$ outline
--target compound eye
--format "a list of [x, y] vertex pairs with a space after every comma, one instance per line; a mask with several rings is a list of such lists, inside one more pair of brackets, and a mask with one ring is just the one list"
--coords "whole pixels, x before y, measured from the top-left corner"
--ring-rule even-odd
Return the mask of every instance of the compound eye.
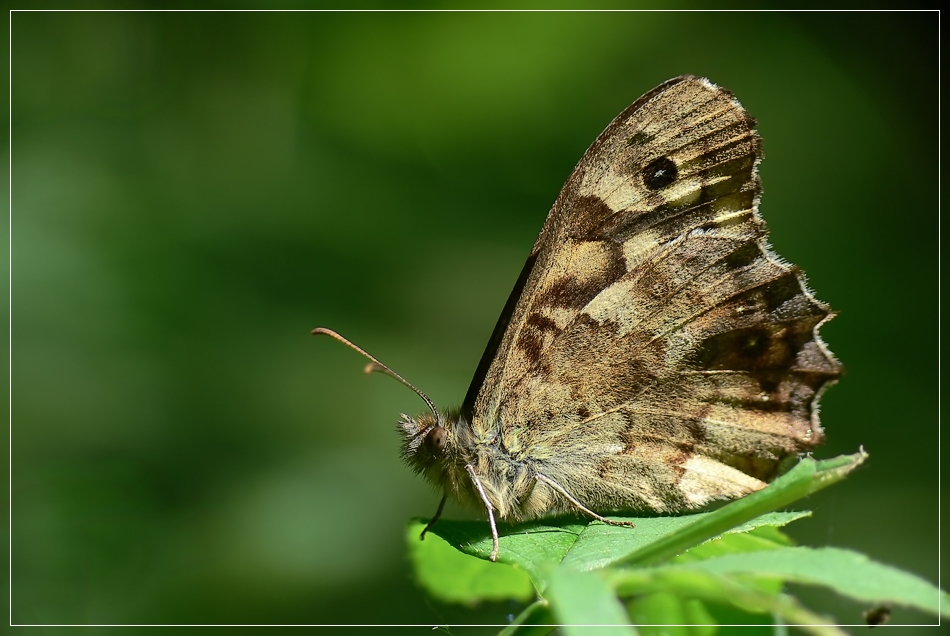
[[447, 432], [442, 426], [435, 426], [426, 435], [424, 443], [428, 451], [433, 455], [441, 455], [446, 443], [447, 437]]

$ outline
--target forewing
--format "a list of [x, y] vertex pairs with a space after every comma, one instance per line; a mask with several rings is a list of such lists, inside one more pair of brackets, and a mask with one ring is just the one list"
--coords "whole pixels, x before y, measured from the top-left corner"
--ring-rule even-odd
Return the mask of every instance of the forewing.
[[[626, 267], [615, 242], [605, 242], [591, 236], [580, 225], [596, 226], [617, 216], [615, 212], [599, 204], [599, 199], [582, 190], [582, 186], [600, 178], [604, 170], [615, 158], [625, 132], [631, 132], [627, 144], [642, 155], [646, 147], [639, 143], [650, 139], [647, 128], [654, 130], [657, 137], [665, 137], [676, 133], [676, 121], [663, 119], [674, 107], [681, 94], [696, 93], [695, 84], [706, 80], [683, 76], [668, 81], [644, 95], [617, 117], [588, 149], [564, 186], [546, 220], [490, 338], [463, 403], [462, 411], [470, 421], [474, 418], [483, 420], [495, 413], [507, 385], [525, 375], [539, 345], [550, 338], [543, 325], [525, 323], [531, 314], [542, 315], [538, 310], [540, 291], [547, 290], [554, 301], [573, 306], [571, 317], [592, 297], [591, 292], [602, 289], [625, 273]], [[565, 281], [563, 288], [550, 290], [556, 280]], [[649, 209], [647, 200], [636, 207], [643, 212]], [[669, 128], [665, 135], [661, 135], [662, 128]]]

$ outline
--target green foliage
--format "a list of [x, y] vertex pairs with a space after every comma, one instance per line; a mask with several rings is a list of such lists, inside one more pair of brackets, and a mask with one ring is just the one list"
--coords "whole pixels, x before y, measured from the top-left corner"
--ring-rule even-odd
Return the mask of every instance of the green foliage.
[[800, 625], [811, 634], [842, 634], [833, 617], [817, 615], [783, 590], [786, 583], [821, 586], [862, 603], [904, 606], [935, 614], [950, 605], [950, 596], [919, 577], [872, 561], [863, 555], [844, 549], [797, 547], [779, 528], [812, 513], [774, 510], [838, 481], [866, 459], [864, 451], [820, 462], [807, 457], [764, 490], [711, 512], [680, 516], [638, 518], [634, 529], [568, 519], [500, 526], [499, 563], [488, 562], [492, 541], [485, 522], [439, 521], [424, 542], [417, 539], [425, 522], [416, 519], [409, 525], [408, 540], [418, 582], [432, 595], [444, 601], [471, 603], [507, 598], [526, 602], [535, 591], [536, 597], [503, 633], [521, 633], [530, 625], [544, 633], [555, 625], [565, 625], [564, 634], [582, 634], [588, 625], [615, 625], [616, 634], [638, 634], [631, 624], [639, 625], [643, 634], [660, 633], [655, 626], [677, 626], [674, 632], [665, 627], [661, 633], [712, 636], [721, 624], [791, 625]]
[[531, 580], [522, 569], [499, 566], [486, 560], [472, 558], [459, 551], [437, 533], [430, 533], [423, 542], [418, 539], [425, 522], [415, 521], [409, 525], [407, 540], [412, 561], [416, 564], [416, 576], [420, 585], [441, 600], [472, 605], [480, 601], [512, 599], [525, 602], [532, 598], [534, 591]]

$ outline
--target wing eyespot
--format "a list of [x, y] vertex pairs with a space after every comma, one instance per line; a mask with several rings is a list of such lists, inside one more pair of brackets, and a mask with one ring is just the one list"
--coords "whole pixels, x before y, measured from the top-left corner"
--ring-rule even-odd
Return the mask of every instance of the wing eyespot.
[[675, 163], [667, 157], [661, 157], [651, 162], [643, 169], [642, 174], [644, 185], [650, 190], [657, 190], [669, 185], [675, 181], [678, 175], [678, 171]]

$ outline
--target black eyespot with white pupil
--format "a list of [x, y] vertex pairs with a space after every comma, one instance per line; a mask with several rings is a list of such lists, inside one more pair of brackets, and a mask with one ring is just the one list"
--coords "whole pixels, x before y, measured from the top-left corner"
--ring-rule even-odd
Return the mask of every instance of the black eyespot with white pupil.
[[761, 357], [768, 351], [770, 343], [770, 338], [768, 332], [762, 331], [754, 331], [746, 335], [739, 348], [739, 353], [744, 357], [750, 359], [756, 359]]
[[441, 455], [446, 443], [447, 437], [447, 432], [442, 426], [436, 426], [429, 431], [425, 436], [424, 445], [431, 455], [436, 456]]
[[643, 181], [646, 187], [651, 190], [656, 190], [666, 186], [674, 182], [679, 174], [675, 163], [667, 157], [661, 157], [649, 163], [642, 171]]

